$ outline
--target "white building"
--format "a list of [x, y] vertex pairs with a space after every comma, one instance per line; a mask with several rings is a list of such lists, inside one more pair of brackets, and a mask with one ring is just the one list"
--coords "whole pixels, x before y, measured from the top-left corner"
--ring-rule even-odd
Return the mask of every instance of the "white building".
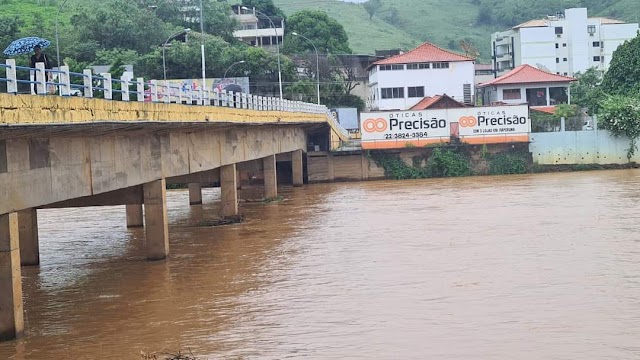
[[[262, 47], [268, 50], [276, 51], [276, 44], [282, 45], [283, 38], [285, 33], [284, 26], [284, 20], [276, 16], [271, 16], [271, 21], [267, 17], [256, 13], [255, 9], [249, 10], [243, 10], [240, 5], [232, 5], [233, 13], [233, 17], [240, 23], [240, 29], [233, 32], [235, 37], [248, 44], [254, 46]], [[273, 21], [274, 28], [271, 23]]]
[[552, 74], [526, 64], [519, 66], [507, 73], [499, 77], [478, 86], [480, 96], [484, 105], [513, 105], [526, 103], [532, 107], [547, 107], [562, 104], [570, 104], [570, 83], [576, 79], [567, 76]]
[[425, 97], [445, 94], [458, 101], [469, 104], [473, 104], [474, 92], [474, 59], [445, 50], [429, 43], [425, 43], [415, 49], [374, 63], [369, 68], [369, 92], [367, 100], [367, 107], [371, 110], [406, 110], [415, 105]]
[[605, 72], [608, 69], [613, 53], [624, 41], [636, 37], [638, 29], [638, 23], [629, 23], [607, 18], [587, 18], [587, 8], [571, 8], [544, 19], [528, 21], [507, 31], [492, 34], [492, 56], [494, 68], [497, 76], [501, 75], [522, 64], [528, 64], [553, 73], [568, 76], [573, 76], [578, 72], [583, 72], [593, 67]]

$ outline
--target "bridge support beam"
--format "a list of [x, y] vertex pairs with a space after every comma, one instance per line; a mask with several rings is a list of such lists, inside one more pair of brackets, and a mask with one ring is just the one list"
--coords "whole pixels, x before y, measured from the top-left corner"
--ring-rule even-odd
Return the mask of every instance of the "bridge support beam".
[[0, 215], [0, 340], [9, 340], [17, 338], [23, 335], [24, 329], [24, 321], [21, 277], [19, 236], [18, 213]]
[[126, 204], [126, 219], [128, 228], [140, 227], [144, 227], [143, 214], [143, 204]]
[[190, 183], [188, 184], [189, 194], [189, 201], [190, 205], [198, 205], [202, 204], [202, 185], [199, 183]]
[[39, 251], [39, 238], [38, 233], [37, 210], [34, 208], [23, 210], [18, 212], [19, 235], [20, 247], [20, 257], [22, 266], [37, 266], [40, 264]]
[[296, 150], [291, 153], [292, 163], [292, 182], [294, 187], [298, 187], [303, 186], [303, 150]]
[[264, 184], [264, 193], [266, 199], [272, 199], [278, 197], [277, 186], [276, 155], [271, 155], [263, 158]]
[[163, 260], [168, 256], [169, 252], [168, 220], [167, 217], [166, 192], [166, 182], [164, 178], [163, 179], [150, 182], [143, 185], [145, 213], [145, 236], [147, 260]]
[[222, 209], [222, 216], [233, 216], [238, 215], [238, 206], [237, 183], [237, 177], [236, 164], [221, 166], [220, 176]]

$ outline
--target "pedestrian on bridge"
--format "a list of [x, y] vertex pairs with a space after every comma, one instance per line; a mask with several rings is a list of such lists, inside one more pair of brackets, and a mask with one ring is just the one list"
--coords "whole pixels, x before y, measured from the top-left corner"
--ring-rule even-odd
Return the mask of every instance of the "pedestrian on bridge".
[[[30, 63], [30, 68], [35, 68], [37, 63], [44, 63], [45, 69], [51, 70], [52, 68], [51, 64], [48, 57], [42, 52], [42, 48], [39, 46], [35, 46], [34, 49], [35, 54], [31, 56]], [[52, 72], [47, 73], [48, 80], [46, 81], [52, 82]], [[36, 95], [37, 93], [37, 85], [35, 88]]]

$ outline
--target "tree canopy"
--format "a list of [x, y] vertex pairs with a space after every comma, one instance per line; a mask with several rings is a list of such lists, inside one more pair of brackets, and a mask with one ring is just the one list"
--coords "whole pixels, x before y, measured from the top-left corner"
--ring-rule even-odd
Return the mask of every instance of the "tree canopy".
[[602, 81], [602, 87], [605, 92], [612, 94], [640, 94], [640, 36], [637, 37], [621, 45], [614, 53], [609, 68]]
[[309, 38], [317, 48], [319, 53], [344, 54], [348, 54], [352, 53], [349, 43], [348, 37], [342, 25], [322, 11], [316, 10], [305, 10], [292, 14], [288, 21], [288, 32], [286, 36], [284, 50], [287, 53], [296, 53], [314, 50], [313, 45], [301, 37], [293, 35], [294, 32]]

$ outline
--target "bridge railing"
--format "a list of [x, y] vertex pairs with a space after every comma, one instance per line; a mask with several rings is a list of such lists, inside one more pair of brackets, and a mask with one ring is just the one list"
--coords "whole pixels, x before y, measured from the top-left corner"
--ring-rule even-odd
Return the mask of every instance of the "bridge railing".
[[185, 104], [214, 106], [265, 111], [278, 111], [326, 114], [332, 126], [343, 134], [348, 134], [340, 125], [332, 115], [326, 106], [298, 101], [233, 92], [202, 89], [193, 90], [173, 85], [169, 81], [153, 80], [145, 82], [144, 78], [130, 79], [124, 76], [115, 80], [110, 73], [99, 75], [94, 74], [91, 69], [86, 69], [81, 73], [70, 72], [68, 66], [60, 66], [58, 70], [44, 69], [44, 63], [37, 63], [35, 68], [17, 66], [14, 59], [7, 59], [5, 64], [0, 63], [0, 75], [4, 67], [5, 77], [0, 77], [0, 83], [6, 83], [7, 93], [18, 94], [18, 84], [25, 84], [34, 85], [31, 94], [67, 96], [82, 96], [88, 98], [99, 97], [111, 100]]

